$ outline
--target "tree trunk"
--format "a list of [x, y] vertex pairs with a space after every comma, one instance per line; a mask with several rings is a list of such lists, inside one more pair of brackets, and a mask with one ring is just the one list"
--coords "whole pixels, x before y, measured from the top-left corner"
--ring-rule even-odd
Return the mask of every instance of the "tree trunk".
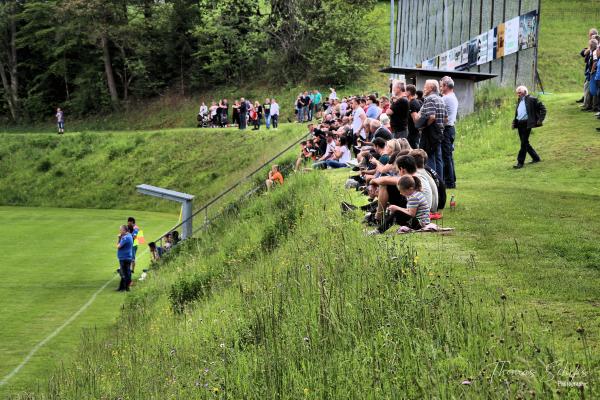
[[12, 117], [16, 123], [18, 119], [18, 116], [15, 107], [13, 103], [13, 98], [11, 94], [11, 88], [6, 74], [4, 62], [0, 61], [0, 75], [5, 93], [6, 100]]
[[17, 118], [19, 113], [19, 96], [18, 91], [19, 87], [18, 72], [17, 51], [16, 42], [16, 34], [17, 36], [16, 28], [15, 15], [11, 19], [10, 28], [11, 32], [10, 47], [10, 53], [9, 62], [11, 85], [11, 93], [13, 105], [14, 106]]
[[109, 47], [108, 39], [106, 33], [102, 33], [101, 38], [101, 44], [103, 51], [103, 58], [104, 64], [108, 87], [111, 99], [114, 105], [116, 106], [119, 100], [116, 84], [114, 76], [112, 62], [110, 54]]

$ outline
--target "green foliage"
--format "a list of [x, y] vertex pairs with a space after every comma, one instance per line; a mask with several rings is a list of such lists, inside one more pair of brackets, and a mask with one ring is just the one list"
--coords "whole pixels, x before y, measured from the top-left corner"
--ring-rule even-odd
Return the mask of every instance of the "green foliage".
[[[4, 172], [0, 177], [0, 205], [25, 205], [88, 208], [123, 208], [161, 210], [173, 210], [177, 205], [137, 194], [134, 186], [144, 183], [195, 194], [198, 207], [240, 179], [304, 134], [306, 127], [299, 125], [285, 124], [277, 131], [241, 132], [237, 129], [205, 130], [194, 129], [159, 132], [80, 133], [61, 136], [45, 134], [0, 134], [0, 168]], [[266, 169], [255, 178], [263, 182], [267, 174]], [[244, 184], [239, 190], [249, 190]], [[295, 154], [298, 149], [294, 148], [290, 153]]]

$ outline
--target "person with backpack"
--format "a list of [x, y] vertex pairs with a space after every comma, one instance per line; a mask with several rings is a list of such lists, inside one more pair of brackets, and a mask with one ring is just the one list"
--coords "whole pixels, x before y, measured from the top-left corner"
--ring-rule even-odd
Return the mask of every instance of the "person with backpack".
[[546, 108], [543, 103], [536, 98], [529, 95], [528, 90], [525, 86], [520, 86], [515, 90], [518, 97], [515, 113], [515, 117], [512, 123], [512, 128], [518, 130], [521, 146], [517, 158], [517, 163], [513, 168], [518, 169], [523, 168], [526, 156], [528, 153], [532, 159], [531, 163], [536, 163], [542, 160], [530, 144], [529, 139], [532, 128], [541, 127], [546, 116]]

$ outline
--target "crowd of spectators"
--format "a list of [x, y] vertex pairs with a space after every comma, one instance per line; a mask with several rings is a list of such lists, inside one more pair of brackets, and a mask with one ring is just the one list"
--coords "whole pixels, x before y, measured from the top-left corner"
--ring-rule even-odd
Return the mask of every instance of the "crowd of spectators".
[[[597, 29], [593, 28], [588, 31], [588, 47], [584, 48], [580, 54], [584, 59], [584, 92], [582, 98], [577, 101], [582, 104], [582, 111], [595, 112], [595, 116], [600, 119], [600, 68], [598, 61], [600, 58], [600, 36]], [[600, 127], [596, 127], [597, 131], [600, 131]]]
[[205, 102], [201, 102], [197, 117], [198, 127], [212, 128], [221, 127], [237, 127], [242, 130], [246, 129], [250, 124], [254, 130], [259, 130], [264, 122], [267, 129], [278, 129], [280, 111], [278, 102], [273, 98], [268, 98], [262, 103], [258, 101], [253, 102], [243, 97], [235, 100], [231, 106], [231, 121], [229, 118], [230, 106], [227, 99], [223, 99], [217, 102], [213, 101], [209, 107]]
[[[456, 180], [453, 157], [455, 132], [454, 125], [457, 118], [458, 102], [454, 92], [454, 81], [446, 76], [439, 81], [431, 80], [426, 81], [421, 95], [415, 86], [399, 81], [393, 81], [391, 97], [380, 96], [376, 93], [341, 98], [326, 98], [320, 123], [308, 125], [309, 138], [300, 143], [300, 154], [295, 164], [295, 171], [303, 169], [346, 168], [354, 170], [346, 183], [346, 188], [355, 188], [368, 198], [368, 204], [359, 208], [366, 213], [365, 222], [375, 228], [371, 234], [383, 233], [395, 223], [413, 230], [431, 225], [431, 220], [441, 218], [440, 212], [446, 205], [446, 189], [456, 187]], [[343, 210], [357, 209], [353, 204], [342, 203]]]

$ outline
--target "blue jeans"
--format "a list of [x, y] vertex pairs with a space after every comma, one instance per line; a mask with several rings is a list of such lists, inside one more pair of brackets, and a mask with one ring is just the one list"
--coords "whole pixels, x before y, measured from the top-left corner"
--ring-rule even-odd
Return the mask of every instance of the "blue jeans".
[[131, 260], [119, 260], [120, 267], [119, 270], [119, 274], [121, 277], [120, 285], [119, 286], [119, 290], [129, 290], [129, 286], [131, 282]]
[[455, 126], [446, 126], [444, 129], [444, 134], [441, 145], [443, 165], [444, 176], [442, 177], [447, 187], [451, 188], [455, 187], [456, 180], [453, 156], [455, 135]]
[[343, 163], [336, 160], [327, 160], [325, 163], [326, 167], [330, 167], [335, 169], [339, 168], [343, 168], [347, 167], [347, 163]]
[[300, 122], [300, 123], [304, 122], [304, 118], [306, 111], [306, 107], [302, 107], [298, 109], [298, 122]]
[[265, 114], [265, 120], [266, 128], [269, 129], [270, 129], [271, 117], [269, 113]]
[[444, 173], [444, 167], [443, 163], [442, 156], [441, 144], [437, 144], [432, 152], [427, 154], [428, 156], [427, 165], [436, 172], [441, 179], [443, 179]]

